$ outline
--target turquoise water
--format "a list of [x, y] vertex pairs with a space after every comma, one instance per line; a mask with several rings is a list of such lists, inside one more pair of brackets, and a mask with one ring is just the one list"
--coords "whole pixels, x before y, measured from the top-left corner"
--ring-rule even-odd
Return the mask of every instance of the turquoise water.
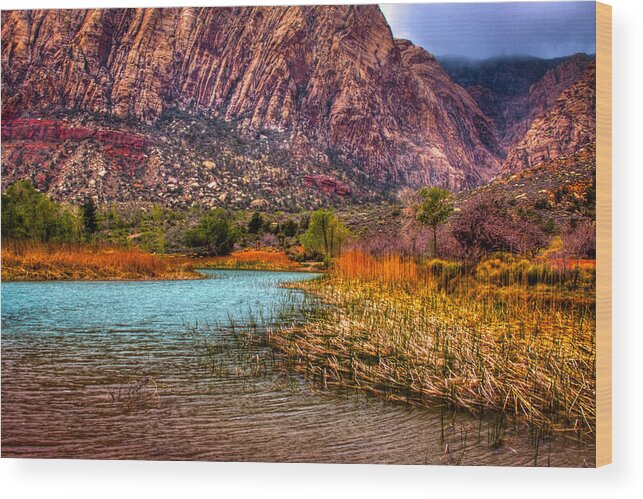
[[247, 320], [250, 311], [255, 316], [270, 316], [286, 301], [301, 301], [301, 294], [279, 287], [280, 283], [316, 278], [317, 274], [284, 272], [225, 271], [204, 270], [203, 272], [216, 278], [194, 281], [68, 282], [23, 282], [2, 284], [2, 317], [3, 333], [11, 337], [17, 334], [125, 334], [129, 336], [139, 336], [161, 334], [167, 338], [185, 331], [185, 325], [198, 322], [211, 324]]
[[[323, 390], [294, 372], [284, 358], [270, 347], [264, 330], [283, 318], [283, 309], [296, 309], [305, 297], [301, 292], [280, 288], [281, 283], [314, 278], [314, 274], [243, 271], [204, 271], [214, 278], [194, 281], [2, 283], [2, 455], [6, 457], [55, 457], [80, 458], [368, 463], [534, 465], [534, 449], [523, 429], [507, 426], [500, 449], [489, 445], [488, 436], [492, 423], [462, 414], [442, 414], [437, 410], [390, 404], [354, 391]], [[593, 449], [584, 444], [565, 441], [541, 444], [538, 464], [576, 466], [593, 463]]]

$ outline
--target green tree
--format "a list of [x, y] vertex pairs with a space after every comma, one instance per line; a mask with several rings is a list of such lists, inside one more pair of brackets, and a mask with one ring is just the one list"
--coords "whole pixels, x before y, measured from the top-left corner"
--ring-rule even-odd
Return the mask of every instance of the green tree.
[[230, 253], [238, 236], [237, 232], [233, 227], [229, 216], [224, 210], [218, 209], [213, 209], [204, 215], [199, 222], [197, 226], [186, 231], [185, 236], [185, 243], [190, 247], [204, 249], [208, 254], [218, 256]]
[[165, 235], [163, 229], [160, 227], [154, 227], [140, 234], [140, 244], [142, 248], [146, 251], [153, 253], [165, 253]]
[[431, 227], [432, 231], [432, 256], [437, 256], [437, 231], [438, 227], [446, 222], [453, 212], [454, 209], [452, 204], [451, 193], [447, 190], [436, 187], [423, 187], [417, 192], [420, 198], [420, 202], [417, 208], [417, 220], [424, 225]]
[[80, 223], [78, 217], [67, 208], [51, 200], [45, 195], [37, 191], [30, 182], [21, 180], [8, 187], [2, 197], [2, 213], [1, 217], [2, 235], [3, 240], [35, 241], [40, 242], [78, 242], [80, 235]]
[[103, 212], [101, 219], [101, 223], [104, 228], [111, 232], [111, 231], [119, 229], [125, 229], [126, 225], [124, 220], [122, 216], [117, 209], [113, 205]]
[[263, 216], [258, 212], [254, 212], [248, 224], [248, 233], [253, 234], [258, 234], [261, 230], [264, 224]]
[[128, 248], [132, 246], [132, 240], [129, 236], [128, 230], [124, 227], [117, 227], [109, 231], [109, 237], [108, 239], [111, 244], [116, 246], [120, 246]]
[[92, 198], [88, 197], [81, 206], [80, 211], [83, 228], [85, 234], [88, 239], [94, 234], [98, 231], [99, 227], [97, 217], [97, 211], [96, 206]]
[[148, 212], [142, 212], [142, 220], [140, 223], [140, 234], [139, 239], [141, 247], [146, 251], [154, 253], [164, 253], [166, 244], [165, 241], [165, 223], [169, 216], [165, 209], [158, 204], [154, 204]]
[[348, 230], [342, 222], [334, 215], [332, 211], [325, 209], [320, 209], [313, 212], [310, 217], [307, 230], [302, 236], [302, 243], [307, 252], [320, 254], [327, 263], [331, 257], [340, 253], [343, 245], [349, 234]]
[[281, 231], [277, 234], [277, 238], [281, 247], [285, 250], [285, 246], [286, 236], [284, 232], [282, 231]]

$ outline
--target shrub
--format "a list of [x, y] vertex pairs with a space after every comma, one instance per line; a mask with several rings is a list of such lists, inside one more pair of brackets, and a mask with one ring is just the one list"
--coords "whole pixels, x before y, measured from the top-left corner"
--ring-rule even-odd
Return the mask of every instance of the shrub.
[[266, 246], [274, 246], [277, 240], [277, 236], [270, 232], [268, 232], [263, 235], [262, 239], [262, 243]]
[[434, 259], [424, 263], [433, 276], [445, 279], [452, 279], [460, 275], [463, 270], [463, 265], [458, 262], [450, 261], [439, 259]]
[[289, 219], [284, 225], [283, 227], [283, 231], [286, 237], [294, 237], [297, 233], [297, 224], [291, 219]]
[[558, 232], [558, 228], [554, 220], [552, 219], [548, 219], [542, 226], [542, 230], [547, 234], [552, 235], [557, 233]]
[[482, 282], [499, 286], [525, 285], [529, 286], [546, 285], [558, 286], [568, 283], [572, 283], [575, 279], [571, 274], [569, 270], [563, 267], [557, 267], [546, 261], [531, 261], [515, 255], [504, 253], [496, 253], [478, 263], [475, 272], [476, 277]]
[[590, 222], [576, 224], [575, 228], [568, 230], [563, 236], [563, 240], [565, 252], [569, 257], [576, 258], [596, 258], [596, 232], [595, 225]]
[[254, 212], [248, 224], [248, 233], [252, 234], [256, 234], [260, 232], [264, 224], [263, 216], [258, 212]]
[[539, 209], [543, 209], [543, 210], [552, 208], [548, 200], [542, 198], [537, 200], [534, 204], [534, 208]]

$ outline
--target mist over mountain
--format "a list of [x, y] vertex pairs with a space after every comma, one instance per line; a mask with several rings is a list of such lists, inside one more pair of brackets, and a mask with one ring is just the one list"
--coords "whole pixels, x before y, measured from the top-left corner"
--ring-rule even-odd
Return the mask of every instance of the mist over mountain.
[[510, 96], [524, 95], [529, 92], [529, 88], [549, 71], [569, 57], [546, 59], [530, 56], [515, 55], [517, 56], [496, 57], [480, 60], [463, 57], [439, 57], [438, 60], [455, 82], [464, 87], [477, 86], [485, 87], [499, 94]]

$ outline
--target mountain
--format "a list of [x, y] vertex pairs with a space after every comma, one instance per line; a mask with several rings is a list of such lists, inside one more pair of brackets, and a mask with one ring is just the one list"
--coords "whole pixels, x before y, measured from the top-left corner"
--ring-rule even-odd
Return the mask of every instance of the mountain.
[[591, 61], [585, 68], [580, 78], [559, 95], [551, 107], [532, 122], [529, 128], [520, 141], [511, 149], [501, 171], [511, 173], [520, 171], [551, 159], [569, 155], [589, 144], [596, 143], [596, 69], [595, 62]]
[[454, 59], [440, 60], [455, 81], [464, 86], [477, 102], [484, 113], [492, 119], [495, 125], [500, 143], [508, 151], [521, 140], [535, 119], [549, 111], [561, 93], [579, 79], [587, 65], [592, 61], [594, 57], [583, 54], [576, 54], [572, 56], [547, 60], [529, 57], [496, 58], [483, 61], [473, 61]]
[[497, 174], [505, 154], [492, 123], [469, 93], [455, 83], [431, 54], [405, 40], [395, 40], [378, 6], [344, 6], [141, 9], [2, 11], [3, 183], [25, 174], [59, 198], [95, 196], [102, 200], [152, 200], [188, 205], [198, 200], [206, 204], [244, 207], [264, 199], [275, 206], [293, 208], [320, 204], [329, 193], [338, 198], [366, 199], [397, 185], [436, 184], [456, 190], [482, 184]]

